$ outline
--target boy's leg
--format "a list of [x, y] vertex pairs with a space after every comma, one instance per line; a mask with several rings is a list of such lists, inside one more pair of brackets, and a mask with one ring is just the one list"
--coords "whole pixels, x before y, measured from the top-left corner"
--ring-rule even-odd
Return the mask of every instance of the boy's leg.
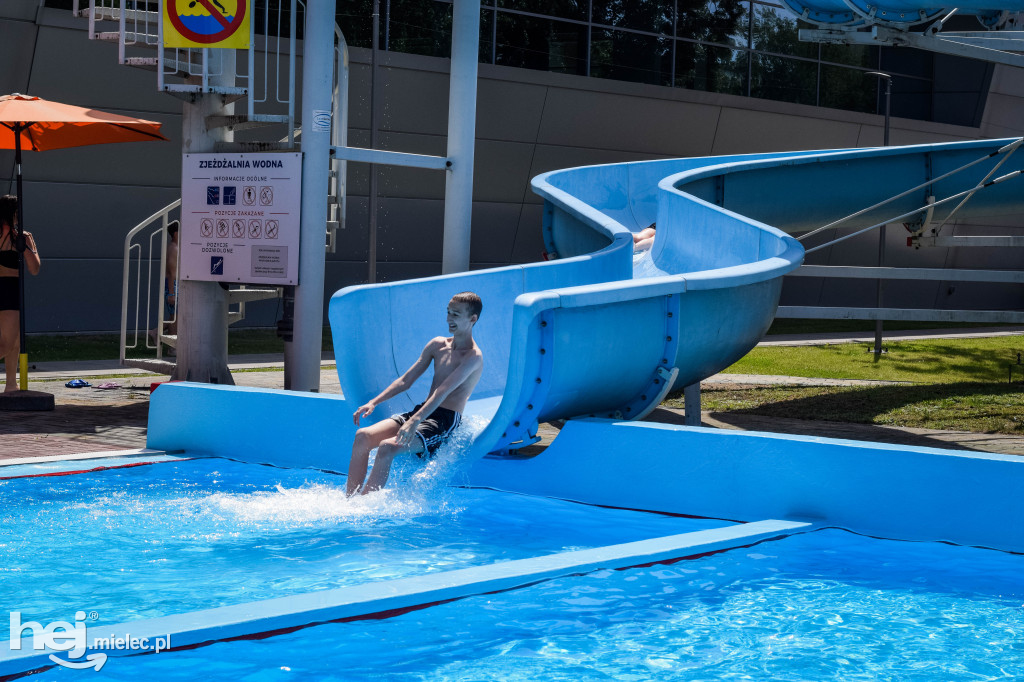
[[350, 496], [360, 489], [365, 479], [369, 455], [370, 451], [379, 446], [382, 441], [394, 437], [398, 432], [400, 425], [392, 419], [387, 418], [372, 425], [358, 430], [355, 436], [348, 471], [346, 489], [346, 494]]
[[417, 436], [409, 446], [398, 444], [394, 436], [380, 443], [373, 467], [362, 491], [363, 494], [381, 489], [386, 483], [389, 476], [391, 464], [395, 456], [408, 452], [414, 454], [419, 454], [425, 451], [425, 447], [423, 439]]

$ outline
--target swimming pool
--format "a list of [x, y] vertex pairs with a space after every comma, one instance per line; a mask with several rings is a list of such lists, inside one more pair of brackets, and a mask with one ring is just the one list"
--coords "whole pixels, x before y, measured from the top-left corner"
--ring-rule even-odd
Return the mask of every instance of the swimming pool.
[[1012, 678], [1024, 675], [1024, 582], [1020, 578], [1024, 557], [1001, 552], [945, 545], [878, 540], [828, 528], [677, 563], [619, 571], [602, 571], [544, 582], [515, 591], [473, 597], [384, 619], [322, 625], [261, 640], [223, 642], [193, 650], [114, 660], [92, 679], [289, 679], [358, 680], [364, 679], [525, 680], [635, 679], [910, 680], [966, 680]]
[[487, 564], [725, 526], [727, 522], [595, 507], [494, 491], [447, 488], [427, 471], [417, 471], [400, 495], [393, 488], [380, 495], [345, 499], [345, 477], [320, 471], [285, 469], [204, 457], [55, 477], [31, 477], [0, 481], [0, 493], [7, 501], [0, 515], [6, 538], [0, 545], [0, 601], [32, 621], [71, 620], [76, 609], [99, 614], [92, 624], [109, 624]]
[[[545, 677], [567, 679], [599, 677], [700, 679], [737, 677], [830, 678], [995, 676], [1017, 666], [1020, 555], [970, 545], [1021, 551], [1021, 462], [1017, 458], [862, 443], [597, 420], [571, 421], [542, 455], [531, 458], [492, 457], [460, 464], [446, 458], [396, 469], [400, 493], [346, 502], [341, 477], [323, 471], [275, 467], [215, 458], [162, 457], [155, 465], [0, 481], [6, 495], [3, 597], [42, 623], [80, 611], [92, 638], [119, 633], [173, 635], [172, 651], [146, 656], [114, 650], [97, 678], [201, 676], [205, 679], [367, 678], [386, 670], [389, 676], [464, 679]], [[10, 646], [0, 654], [0, 676], [48, 666], [47, 676], [65, 675], [38, 653]], [[978, 641], [999, 653], [991, 659], [979, 655]], [[840, 525], [862, 534], [820, 528]], [[60, 465], [90, 469], [89, 462]]]

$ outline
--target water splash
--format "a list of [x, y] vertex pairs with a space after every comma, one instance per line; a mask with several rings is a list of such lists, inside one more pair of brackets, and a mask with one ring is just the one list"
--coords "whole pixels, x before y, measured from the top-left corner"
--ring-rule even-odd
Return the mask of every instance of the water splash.
[[[465, 458], [474, 439], [488, 423], [483, 417], [467, 417], [431, 459], [426, 461], [414, 456], [400, 456], [394, 461], [388, 485], [382, 490], [349, 498], [345, 494], [345, 485], [316, 482], [290, 488], [279, 484], [274, 489], [247, 493], [214, 493], [201, 498], [180, 500], [183, 505], [191, 509], [196, 516], [225, 517], [248, 525], [303, 528], [348, 524], [359, 525], [387, 520], [397, 521], [425, 516], [454, 516], [462, 510], [451, 495], [448, 485], [463, 469]], [[371, 466], [376, 454], [375, 449], [371, 454]]]
[[280, 527], [309, 527], [334, 525], [340, 523], [357, 524], [362, 520], [409, 517], [424, 514], [426, 509], [416, 500], [406, 500], [393, 496], [373, 498], [362, 496], [346, 498], [344, 484], [307, 483], [293, 489], [278, 483], [274, 490], [249, 493], [215, 493], [193, 503], [198, 506], [243, 523], [262, 526], [269, 524]]
[[[413, 489], [423, 494], [446, 488], [455, 477], [464, 471], [469, 462], [465, 459], [475, 438], [484, 430], [488, 422], [483, 416], [466, 416], [459, 426], [436, 452], [435, 456], [429, 459], [424, 466], [417, 467], [408, 479]], [[414, 458], [419, 463], [423, 462], [418, 458]]]

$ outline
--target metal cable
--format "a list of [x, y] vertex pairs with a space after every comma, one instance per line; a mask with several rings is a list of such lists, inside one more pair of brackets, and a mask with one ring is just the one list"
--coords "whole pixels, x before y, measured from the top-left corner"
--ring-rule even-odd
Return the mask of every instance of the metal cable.
[[1024, 174], [1023, 170], [1017, 170], [983, 184], [978, 185], [971, 189], [956, 194], [923, 207], [911, 211], [849, 234], [818, 246], [806, 249], [806, 253], [811, 253], [891, 223], [900, 221], [904, 218], [920, 213], [930, 207], [938, 206], [966, 195], [974, 193], [981, 189], [987, 188], [1004, 181]]
[[1013, 142], [967, 164], [936, 177], [876, 204], [839, 219], [822, 227], [816, 229], [797, 238], [800, 241], [852, 219], [872, 210], [879, 208], [887, 204], [969, 168], [993, 157], [1008, 151], [1013, 152], [1024, 142], [1024, 138], [1019, 138]]

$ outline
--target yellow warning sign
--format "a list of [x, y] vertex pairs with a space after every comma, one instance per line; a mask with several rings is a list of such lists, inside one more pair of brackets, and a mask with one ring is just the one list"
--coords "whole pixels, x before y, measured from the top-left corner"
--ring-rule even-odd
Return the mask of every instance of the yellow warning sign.
[[189, 48], [198, 47], [248, 49], [250, 45], [250, 5], [252, 0], [164, 0], [164, 10], [163, 43], [165, 47]]

